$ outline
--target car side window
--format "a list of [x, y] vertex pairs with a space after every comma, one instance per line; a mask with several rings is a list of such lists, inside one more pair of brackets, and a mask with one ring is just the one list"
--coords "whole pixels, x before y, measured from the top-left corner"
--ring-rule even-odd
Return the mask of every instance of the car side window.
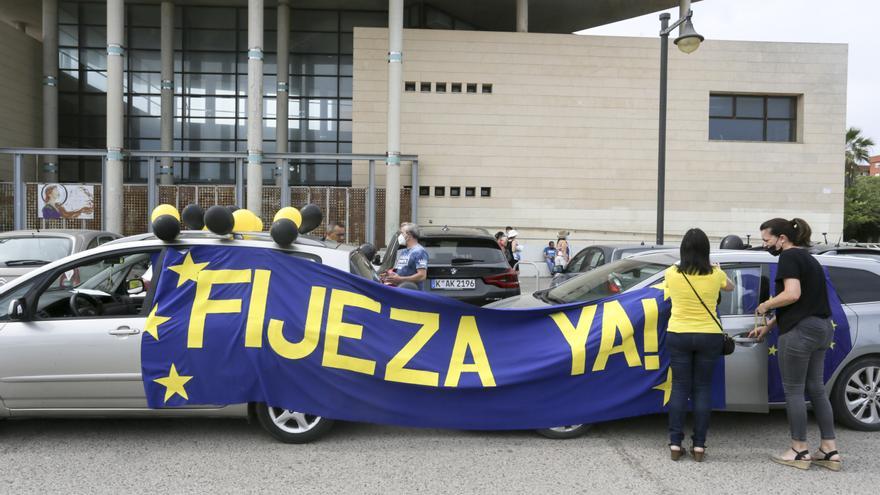
[[90, 241], [86, 247], [86, 251], [94, 248], [98, 246], [99, 244], [99, 237], [95, 237], [90, 240]]
[[51, 282], [43, 288], [36, 298], [35, 315], [37, 319], [114, 316], [134, 316], [141, 315], [149, 284], [155, 283], [157, 274], [151, 269], [153, 255], [158, 254], [158, 250], [120, 253], [96, 259], [92, 258], [64, 268], [51, 277]]
[[565, 271], [569, 273], [576, 273], [581, 271], [581, 268], [588, 255], [588, 251], [582, 251], [574, 256], [569, 262], [567, 266]]
[[838, 267], [829, 267], [828, 270], [833, 285], [841, 301], [846, 304], [851, 304], [880, 301], [880, 276], [867, 270]]
[[721, 265], [727, 277], [734, 283], [734, 290], [730, 292], [722, 291], [720, 295], [720, 301], [718, 307], [719, 316], [748, 315], [753, 315], [759, 303], [767, 297], [761, 297], [766, 291], [768, 284], [767, 278], [762, 276], [762, 270], [760, 265]]
[[604, 252], [600, 249], [597, 248], [592, 250], [592, 251], [588, 257], [588, 263], [589, 269], [593, 269], [603, 264], [604, 264]]

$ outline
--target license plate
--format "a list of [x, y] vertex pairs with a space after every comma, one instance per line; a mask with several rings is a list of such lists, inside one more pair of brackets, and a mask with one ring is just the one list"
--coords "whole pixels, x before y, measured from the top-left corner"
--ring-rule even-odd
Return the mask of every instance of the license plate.
[[476, 289], [476, 279], [431, 279], [431, 289], [450, 290], [461, 290]]

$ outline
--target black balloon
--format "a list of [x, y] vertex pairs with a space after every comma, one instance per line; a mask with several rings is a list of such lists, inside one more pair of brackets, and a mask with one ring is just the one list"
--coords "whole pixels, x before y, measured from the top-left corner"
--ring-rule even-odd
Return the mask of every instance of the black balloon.
[[226, 207], [216, 205], [209, 208], [204, 215], [204, 222], [210, 231], [219, 235], [226, 235], [232, 232], [234, 224], [234, 218], [231, 211]]
[[191, 230], [200, 230], [205, 226], [204, 218], [205, 212], [201, 207], [196, 204], [188, 204], [183, 210], [181, 215], [183, 223]]
[[164, 241], [169, 242], [174, 240], [180, 232], [180, 222], [172, 216], [166, 214], [158, 217], [153, 221], [152, 226], [153, 232], [156, 237]]
[[286, 218], [282, 218], [273, 222], [270, 230], [270, 234], [273, 240], [279, 245], [284, 246], [288, 246], [294, 242], [298, 235], [297, 227], [292, 220]]
[[721, 240], [720, 247], [722, 249], [744, 249], [744, 244], [742, 240], [739, 236], [733, 235], [728, 235]]
[[300, 211], [302, 218], [302, 224], [300, 225], [299, 232], [304, 234], [313, 230], [320, 225], [323, 217], [320, 208], [314, 204], [307, 204]]
[[229, 205], [225, 207], [231, 212], [234, 212], [240, 209], [240, 207], [236, 205]]

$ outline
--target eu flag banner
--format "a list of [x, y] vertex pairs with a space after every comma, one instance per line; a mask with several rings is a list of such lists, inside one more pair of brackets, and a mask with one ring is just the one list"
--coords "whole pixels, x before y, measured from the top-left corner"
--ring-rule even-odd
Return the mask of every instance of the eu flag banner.
[[[826, 384], [831, 377], [852, 349], [852, 341], [849, 323], [839, 298], [831, 282], [827, 268], [825, 268], [826, 284], [829, 302], [832, 313], [831, 318], [834, 331], [832, 343], [826, 352], [824, 366], [824, 374], [823, 378]], [[778, 350], [777, 346], [779, 334], [777, 329], [767, 334], [768, 356], [768, 402], [784, 403], [785, 398], [778, 358]], [[770, 288], [771, 296], [776, 296], [775, 282], [777, 265], [773, 264], [770, 268]]]
[[[167, 249], [142, 343], [143, 379], [149, 407], [256, 402], [335, 419], [402, 425], [467, 429], [529, 429], [603, 421], [664, 411], [670, 395], [672, 379], [663, 345], [670, 306], [661, 287], [651, 287], [594, 302], [525, 310], [497, 310], [480, 308], [426, 293], [393, 288], [275, 250], [245, 247], [198, 246], [183, 250]], [[723, 382], [716, 387], [715, 407], [723, 407]]]

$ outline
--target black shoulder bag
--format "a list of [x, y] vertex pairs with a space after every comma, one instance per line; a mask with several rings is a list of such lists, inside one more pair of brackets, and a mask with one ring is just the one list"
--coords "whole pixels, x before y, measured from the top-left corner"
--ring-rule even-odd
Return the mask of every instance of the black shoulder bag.
[[687, 277], [683, 272], [679, 272], [684, 278], [704, 308], [721, 331], [723, 337], [722, 352], [723, 355], [731, 355], [735, 350], [735, 340], [725, 333], [723, 328], [713, 312], [708, 308]]

